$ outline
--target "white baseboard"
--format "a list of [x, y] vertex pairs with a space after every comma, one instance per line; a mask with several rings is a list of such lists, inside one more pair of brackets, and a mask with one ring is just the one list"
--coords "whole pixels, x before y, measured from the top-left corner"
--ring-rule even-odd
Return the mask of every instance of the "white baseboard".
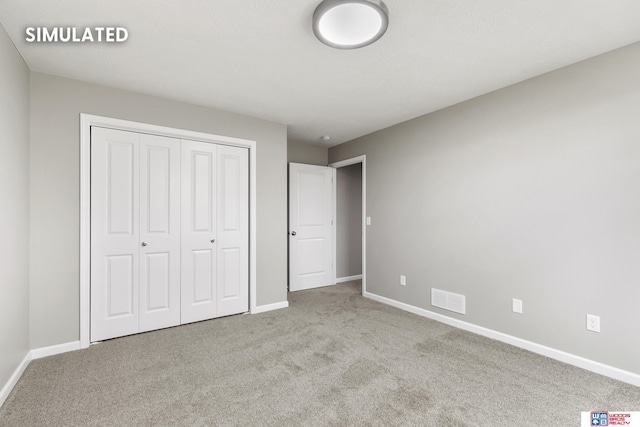
[[29, 364], [32, 358], [31, 356], [31, 352], [27, 352], [23, 359], [11, 376], [7, 382], [0, 391], [0, 408], [4, 403]]
[[44, 347], [31, 350], [31, 356], [32, 360], [68, 352], [78, 350], [80, 349], [80, 340], [72, 342]]
[[251, 312], [251, 314], [257, 314], [274, 310], [285, 308], [287, 308], [289, 305], [288, 301], [283, 301], [281, 302], [258, 306], [255, 307]]
[[357, 280], [361, 280], [362, 278], [362, 274], [358, 275], [350, 276], [340, 278], [336, 278], [335, 283], [337, 284], [352, 281]]
[[452, 318], [433, 312], [371, 293], [365, 292], [363, 295], [368, 298], [439, 322], [509, 344], [559, 361], [602, 375], [631, 384], [636, 386], [640, 386], [640, 375], [632, 372], [627, 371], [579, 356], [529, 341], [490, 329]]
[[7, 398], [20, 378], [31, 361], [36, 359], [81, 349], [80, 348], [80, 340], [72, 342], [35, 349], [30, 350], [16, 369], [8, 381], [4, 386], [0, 392], [0, 407], [4, 403]]

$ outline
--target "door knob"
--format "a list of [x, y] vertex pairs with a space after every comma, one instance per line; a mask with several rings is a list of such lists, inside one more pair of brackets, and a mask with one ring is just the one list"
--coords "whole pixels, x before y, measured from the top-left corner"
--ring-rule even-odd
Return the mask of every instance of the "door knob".
[[148, 243], [144, 241], [140, 244], [144, 247], [145, 247], [149, 244]]
[[215, 239], [211, 239], [211, 243], [215, 243]]
[[291, 234], [293, 236], [295, 236], [297, 234], [296, 231], [292, 231]]

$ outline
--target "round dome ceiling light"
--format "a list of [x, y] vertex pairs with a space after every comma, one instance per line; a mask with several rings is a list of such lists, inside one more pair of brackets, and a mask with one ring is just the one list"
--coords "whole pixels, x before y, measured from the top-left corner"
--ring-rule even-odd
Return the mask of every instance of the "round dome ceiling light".
[[313, 30], [317, 38], [326, 45], [340, 49], [353, 49], [363, 47], [373, 43], [383, 36], [388, 26], [388, 10], [382, 1], [370, 0], [323, 0], [316, 9], [313, 16]]

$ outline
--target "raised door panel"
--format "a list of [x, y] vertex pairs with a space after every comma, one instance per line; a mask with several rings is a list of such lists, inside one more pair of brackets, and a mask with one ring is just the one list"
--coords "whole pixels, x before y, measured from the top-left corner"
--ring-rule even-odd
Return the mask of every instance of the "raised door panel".
[[180, 140], [171, 138], [141, 134], [140, 139], [140, 305], [140, 332], [178, 325], [180, 321], [180, 156]]
[[134, 258], [132, 255], [113, 255], [111, 256], [106, 256], [106, 276], [105, 285], [106, 294], [104, 298], [106, 302], [106, 319], [115, 319], [121, 317], [129, 317], [135, 315], [136, 310], [134, 308], [135, 297], [134, 292], [135, 273]]
[[181, 324], [217, 317], [217, 258], [215, 254], [217, 249], [216, 235], [217, 217], [216, 202], [217, 190], [216, 186], [217, 170], [217, 145], [183, 140], [182, 145], [181, 196], [182, 200], [181, 253]]
[[218, 316], [222, 316], [240, 313], [248, 311], [248, 149], [226, 146], [218, 146], [218, 196], [217, 200], [218, 222], [218, 275], [217, 280]]
[[298, 198], [298, 226], [309, 227], [324, 227], [326, 218], [324, 216], [325, 209], [323, 208], [328, 201], [325, 198], [324, 186], [326, 173], [324, 169], [318, 171], [314, 170], [310, 171], [298, 171], [297, 175], [299, 182], [297, 194]]
[[140, 230], [138, 225], [139, 207], [139, 159], [138, 134], [95, 127], [91, 131], [91, 334], [90, 341], [97, 341], [138, 332], [139, 322], [139, 252], [138, 247]]
[[191, 285], [193, 294], [191, 301], [193, 305], [210, 305], [214, 304], [216, 291], [214, 274], [215, 268], [215, 254], [213, 249], [203, 249], [201, 250], [192, 250], [190, 255], [193, 263], [192, 267], [193, 280]]
[[325, 238], [306, 238], [297, 240], [297, 249], [299, 256], [298, 268], [297, 269], [299, 277], [303, 277], [323, 274], [325, 271], [324, 255], [326, 251], [325, 242]]

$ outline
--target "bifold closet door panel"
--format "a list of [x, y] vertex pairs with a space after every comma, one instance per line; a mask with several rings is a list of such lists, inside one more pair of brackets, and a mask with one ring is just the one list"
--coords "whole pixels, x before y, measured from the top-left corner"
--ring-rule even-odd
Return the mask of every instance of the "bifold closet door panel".
[[97, 341], [165, 327], [178, 325], [180, 320], [180, 140], [131, 132], [93, 127], [91, 128], [91, 341]]
[[181, 286], [181, 324], [248, 311], [248, 149], [184, 140], [182, 144], [182, 187]]
[[218, 158], [217, 235], [217, 316], [224, 316], [248, 311], [248, 272], [249, 268], [248, 245], [249, 234], [248, 229], [249, 224], [248, 213], [248, 149], [221, 145], [218, 148]]
[[136, 333], [139, 329], [139, 247], [140, 243], [139, 216], [139, 135], [135, 133], [92, 127], [91, 132], [91, 312], [91, 342]]
[[182, 200], [181, 231], [181, 324], [213, 318], [217, 316], [217, 291], [216, 287], [217, 269], [216, 214], [217, 182], [217, 146], [213, 144], [182, 140], [181, 196]]
[[180, 140], [172, 138], [144, 134], [140, 134], [140, 304], [140, 332], [173, 326], [180, 324], [180, 207]]

